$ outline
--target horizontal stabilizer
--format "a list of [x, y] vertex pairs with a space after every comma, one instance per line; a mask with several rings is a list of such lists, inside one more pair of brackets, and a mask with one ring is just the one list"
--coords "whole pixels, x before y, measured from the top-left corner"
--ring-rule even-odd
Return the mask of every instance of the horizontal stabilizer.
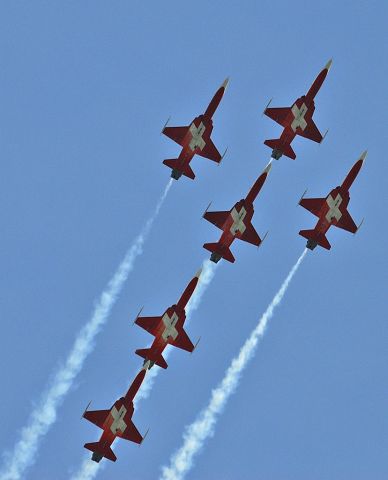
[[155, 354], [150, 347], [147, 349], [137, 349], [135, 353], [140, 356], [146, 360], [150, 360], [162, 368], [167, 369], [168, 365], [167, 363], [161, 354]]
[[179, 159], [167, 159], [163, 161], [163, 165], [164, 164], [173, 170], [175, 170], [189, 178], [194, 179], [195, 179], [195, 175], [189, 164], [183, 165], [177, 160]]
[[202, 246], [213, 254], [215, 254], [224, 259], [234, 264], [235, 260], [235, 259], [231, 251], [228, 247], [224, 247], [222, 246], [218, 243], [207, 243]]
[[330, 251], [331, 247], [331, 246], [325, 235], [321, 234], [317, 234], [316, 230], [312, 229], [308, 230], [302, 230], [298, 233], [308, 240], [313, 242]]
[[[291, 145], [284, 144], [279, 140], [281, 139], [268, 139], [270, 140], [265, 140], [264, 144], [271, 148], [278, 153], [282, 154], [292, 159], [296, 159], [296, 155], [291, 146]], [[280, 154], [277, 158], [280, 158]], [[274, 155], [273, 158], [276, 158]]]
[[111, 446], [103, 445], [99, 442], [95, 442], [93, 443], [88, 443], [84, 445], [84, 449], [85, 448], [97, 454], [96, 456], [93, 455], [92, 459], [98, 462], [101, 458], [101, 456], [106, 458], [114, 462], [118, 459], [117, 458], [114, 453], [110, 447]]

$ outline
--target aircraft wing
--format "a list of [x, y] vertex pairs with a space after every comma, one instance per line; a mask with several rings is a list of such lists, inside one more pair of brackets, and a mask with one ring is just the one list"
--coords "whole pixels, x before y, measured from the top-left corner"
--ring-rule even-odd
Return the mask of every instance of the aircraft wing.
[[239, 238], [244, 241], [252, 244], [258, 246], [260, 245], [262, 241], [255, 229], [251, 224], [247, 225], [243, 235]]
[[133, 422], [130, 420], [128, 423], [127, 427], [125, 428], [124, 432], [119, 431], [117, 432], [117, 436], [123, 439], [134, 442], [134, 443], [141, 444], [143, 438], [139, 431], [137, 429]]
[[162, 132], [163, 134], [167, 136], [180, 145], [183, 146], [183, 140], [185, 136], [189, 130], [189, 126], [184, 126], [182, 127], [165, 127]]
[[312, 119], [310, 119], [307, 124], [306, 128], [303, 130], [299, 128], [297, 131], [297, 134], [303, 137], [319, 143], [322, 141], [323, 137], [320, 132], [318, 128]]
[[175, 340], [171, 341], [170, 340], [170, 344], [178, 348], [180, 348], [189, 352], [191, 352], [194, 350], [194, 346], [191, 341], [184, 329], [182, 328], [179, 332], [179, 333]]
[[228, 217], [230, 213], [229, 211], [217, 211], [215, 212], [206, 212], [203, 216], [206, 220], [213, 224], [221, 230]]
[[103, 425], [108, 416], [110, 412], [110, 410], [98, 410], [94, 411], [86, 411], [83, 415], [83, 417], [100, 428], [103, 429]]
[[135, 321], [135, 323], [144, 329], [151, 334], [155, 336], [156, 329], [160, 322], [161, 322], [162, 318], [163, 317], [160, 316], [156, 317], [138, 317]]
[[303, 198], [299, 203], [301, 206], [308, 210], [313, 214], [318, 217], [319, 217], [319, 213], [326, 199], [322, 198]]
[[352, 233], [356, 233], [357, 229], [357, 227], [351, 216], [347, 210], [342, 214], [342, 215], [340, 219], [336, 224], [336, 226]]
[[209, 138], [206, 143], [203, 149], [198, 151], [197, 153], [198, 155], [218, 163], [220, 162], [222, 158], [221, 155], [214, 144], [210, 138]]
[[279, 108], [267, 108], [264, 112], [264, 114], [272, 119], [276, 122], [284, 127], [286, 126], [285, 122], [286, 116], [290, 113], [291, 109], [290, 107], [281, 107]]

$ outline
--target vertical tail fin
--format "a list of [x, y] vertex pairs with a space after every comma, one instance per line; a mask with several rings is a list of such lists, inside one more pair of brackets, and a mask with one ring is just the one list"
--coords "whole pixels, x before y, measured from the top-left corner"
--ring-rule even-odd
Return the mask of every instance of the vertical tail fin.
[[213, 254], [211, 256], [211, 261], [215, 262], [216, 263], [222, 258], [234, 264], [235, 260], [235, 259], [231, 251], [228, 247], [223, 246], [218, 243], [207, 243], [202, 246]]
[[145, 359], [145, 361], [149, 360], [162, 368], [167, 369], [168, 365], [167, 363], [161, 354], [156, 354], [152, 351], [152, 347], [147, 349], [137, 349], [135, 353]]
[[114, 462], [118, 459], [117, 458], [112, 450], [109, 445], [104, 445], [99, 442], [94, 442], [92, 443], [88, 443], [84, 445], [84, 449], [85, 448], [93, 452], [92, 459], [94, 461], [98, 463], [103, 457], [104, 457]]
[[331, 246], [329, 242], [324, 234], [317, 234], [317, 232], [313, 229], [309, 229], [311, 230], [302, 230], [298, 233], [309, 241], [307, 243], [307, 248], [313, 250], [317, 244], [324, 248], [330, 251], [331, 247]]
[[182, 165], [178, 160], [179, 159], [167, 159], [163, 161], [165, 165], [172, 169], [172, 175], [171, 173], [172, 178], [177, 179], [179, 179], [182, 174], [189, 178], [194, 179], [195, 179], [195, 175], [189, 164]]
[[291, 146], [291, 145], [284, 144], [279, 140], [281, 139], [268, 139], [270, 140], [265, 140], [264, 144], [273, 149], [272, 155], [271, 155], [273, 159], [278, 159], [283, 155], [284, 155], [292, 159], [296, 159], [296, 155]]

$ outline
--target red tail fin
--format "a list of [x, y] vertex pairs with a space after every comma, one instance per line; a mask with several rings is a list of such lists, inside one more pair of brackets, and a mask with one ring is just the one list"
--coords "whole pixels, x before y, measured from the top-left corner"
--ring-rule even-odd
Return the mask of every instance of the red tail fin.
[[215, 262], [216, 263], [222, 258], [234, 264], [235, 260], [235, 259], [231, 251], [228, 247], [223, 246], [218, 243], [207, 243], [202, 246], [209, 251], [212, 252], [211, 260]]
[[279, 159], [281, 155], [284, 155], [292, 159], [296, 159], [296, 155], [291, 146], [291, 145], [287, 144], [283, 144], [280, 140], [281, 139], [271, 139], [269, 140], [265, 140], [264, 144], [268, 146], [273, 149], [273, 152], [272, 157], [276, 159]]
[[[182, 174], [189, 178], [194, 179], [195, 179], [195, 175], [189, 164], [182, 165], [178, 160], [179, 159], [167, 159], [163, 161], [163, 165], [164, 164], [173, 170], [172, 174], [173, 178], [174, 178], [178, 179]], [[178, 175], [175, 175], [177, 171]]]
[[146, 360], [150, 360], [162, 368], [167, 369], [168, 365], [167, 363], [161, 354], [155, 354], [150, 347], [147, 349], [137, 349], [135, 353], [140, 356]]
[[85, 448], [93, 452], [92, 460], [98, 462], [104, 457], [114, 462], [118, 459], [117, 458], [112, 450], [109, 445], [104, 445], [99, 442], [96, 442], [92, 443], [88, 443], [84, 445], [84, 449]]
[[[307, 248], [314, 249], [317, 244], [326, 249], [329, 250], [331, 249], [331, 246], [329, 242], [324, 234], [317, 234], [317, 232], [313, 229], [309, 230], [302, 230], [298, 233], [308, 240], [307, 247]], [[309, 245], [310, 242], [310, 247]]]

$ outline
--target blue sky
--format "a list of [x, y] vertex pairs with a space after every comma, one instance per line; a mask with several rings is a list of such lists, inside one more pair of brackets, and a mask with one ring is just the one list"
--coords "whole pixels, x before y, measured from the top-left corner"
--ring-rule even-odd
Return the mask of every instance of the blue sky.
[[178, 156], [180, 147], [158, 133], [169, 115], [172, 125], [185, 125], [202, 112], [225, 77], [230, 75], [230, 84], [215, 117], [213, 139], [220, 150], [230, 147], [221, 167], [200, 158], [193, 159], [196, 181], [183, 178], [173, 185], [149, 239], [105, 327], [72, 390], [59, 410], [58, 420], [43, 442], [35, 464], [25, 475], [30, 479], [67, 479], [84, 458], [83, 443], [98, 440], [100, 431], [79, 418], [91, 398], [95, 408], [108, 408], [125, 391], [141, 362], [133, 350], [147, 346], [149, 336], [130, 324], [142, 304], [147, 314], [156, 315], [175, 302], [207, 254], [201, 244], [217, 240], [220, 232], [200, 217], [211, 199], [215, 209], [226, 210], [243, 197], [266, 164], [271, 153], [262, 141], [279, 136], [281, 128], [260, 113], [271, 96], [275, 107], [289, 105], [309, 87], [329, 58], [333, 57], [332, 68], [316, 100], [315, 120], [321, 131], [331, 128], [322, 146], [302, 139], [295, 140], [296, 162], [283, 158], [275, 164], [255, 204], [254, 224], [259, 233], [271, 232], [260, 250], [240, 242], [232, 246], [236, 264], [222, 264], [187, 329], [192, 339], [202, 336], [199, 349], [192, 356], [178, 350], [170, 355], [168, 371], [159, 374], [151, 395], [135, 412], [134, 421], [141, 431], [152, 428], [142, 449], [123, 441], [114, 445], [118, 461], [99, 472], [98, 478], [157, 479], [161, 467], [180, 444], [183, 430], [197, 415], [306, 244], [297, 231], [314, 227], [314, 217], [296, 204], [307, 186], [311, 196], [323, 196], [340, 183], [363, 149], [369, 149], [365, 165], [352, 188], [349, 210], [356, 220], [366, 217], [364, 226], [355, 237], [341, 230], [329, 230], [330, 253], [318, 248], [308, 254], [243, 379], [189, 477], [197, 479], [384, 479], [388, 476], [386, 399], [387, 327], [386, 181], [388, 170], [385, 157], [387, 96], [386, 1], [309, 2], [305, 1], [183, 2], [97, 1], [1, 2], [0, 136], [1, 154], [0, 197], [0, 249], [2, 402], [0, 452], [12, 448], [31, 411], [58, 365], [64, 360], [78, 331], [90, 317], [94, 303], [152, 211], [171, 174], [161, 160]]

